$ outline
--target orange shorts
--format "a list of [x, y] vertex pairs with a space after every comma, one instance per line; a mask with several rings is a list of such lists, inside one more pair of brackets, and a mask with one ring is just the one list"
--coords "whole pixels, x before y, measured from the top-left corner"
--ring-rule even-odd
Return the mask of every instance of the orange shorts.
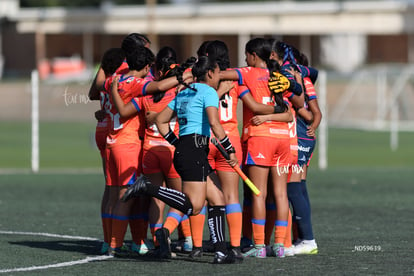
[[173, 159], [174, 153], [172, 150], [161, 150], [147, 149], [143, 151], [142, 165], [144, 174], [150, 174], [162, 172], [165, 177], [170, 178], [181, 178], [177, 172], [174, 167], [173, 163]]
[[[226, 160], [214, 144], [210, 143], [209, 148], [208, 161], [210, 165], [213, 170], [222, 171], [227, 171], [232, 172], [234, 171], [232, 167], [228, 164]], [[243, 153], [242, 150], [240, 138], [239, 136], [228, 136], [236, 152], [236, 156], [239, 161], [239, 164], [242, 164]]]
[[138, 165], [138, 157], [140, 152], [141, 146], [137, 144], [123, 144], [119, 145], [113, 146], [107, 150], [107, 160], [106, 164], [107, 186], [123, 186], [129, 184], [133, 184], [136, 180]]
[[281, 166], [285, 167], [290, 165], [291, 158], [290, 141], [290, 137], [284, 138], [277, 138], [261, 136], [250, 136], [247, 142], [247, 148], [246, 165], [273, 166]]

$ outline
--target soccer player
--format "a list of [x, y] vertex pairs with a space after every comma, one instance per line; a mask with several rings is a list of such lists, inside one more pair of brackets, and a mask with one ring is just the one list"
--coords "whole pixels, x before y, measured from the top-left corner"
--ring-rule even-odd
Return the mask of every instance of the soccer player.
[[[216, 62], [205, 56], [201, 56], [192, 68], [192, 73], [196, 83], [191, 84], [177, 94], [176, 98], [157, 116], [156, 123], [159, 130], [166, 140], [176, 147], [174, 154], [174, 165], [182, 180], [182, 192], [150, 184], [143, 177], [130, 187], [124, 198], [126, 200], [138, 194], [143, 193], [159, 198], [169, 205], [178, 209], [189, 216], [198, 214], [202, 209], [206, 200], [209, 202], [208, 218], [210, 233], [215, 249], [214, 263], [229, 263], [235, 261], [230, 250], [228, 256], [225, 241], [225, 227], [224, 223], [225, 205], [223, 194], [214, 183], [217, 179], [208, 162], [210, 128], [230, 155], [229, 165], [234, 166], [238, 163], [233, 146], [221, 126], [218, 114], [219, 99], [216, 90], [220, 81], [219, 76], [220, 70]], [[169, 234], [167, 228], [160, 228], [158, 237], [164, 237], [159, 240], [162, 251], [165, 251], [165, 257], [170, 257], [168, 240]], [[180, 130], [180, 138], [178, 139], [169, 126], [169, 121], [177, 114]]]
[[[287, 173], [286, 168], [289, 164], [290, 158], [290, 145], [288, 124], [285, 122], [278, 122], [272, 121], [256, 126], [249, 123], [244, 127], [247, 132], [247, 148], [246, 163], [250, 179], [254, 182], [261, 192], [260, 196], [252, 196], [252, 225], [255, 247], [244, 254], [246, 256], [265, 258], [266, 254], [264, 229], [266, 216], [265, 203], [267, 192], [267, 185], [269, 172], [272, 172], [273, 193], [276, 200], [277, 210], [276, 232], [275, 243], [273, 249], [277, 257], [284, 257], [284, 248], [283, 243], [285, 238], [288, 221], [288, 204], [286, 183], [287, 181]], [[234, 70], [225, 71], [221, 71], [220, 78], [237, 80], [248, 87], [252, 95], [256, 101], [274, 106], [275, 104], [285, 112], [289, 112], [289, 107], [284, 103], [281, 93], [272, 96], [268, 87], [269, 71], [272, 72], [277, 69], [277, 63], [269, 59], [271, 51], [270, 45], [267, 40], [260, 38], [256, 38], [249, 41], [246, 45], [246, 60], [248, 67], [239, 68]], [[252, 118], [254, 114], [250, 113], [246, 118]], [[292, 86], [293, 81], [289, 81], [289, 86]]]
[[[138, 118], [134, 117], [127, 119], [122, 119], [114, 106], [111, 110], [111, 115], [113, 126], [107, 141], [107, 147], [110, 151], [108, 166], [108, 182], [119, 189], [118, 194], [121, 199], [127, 187], [127, 184], [135, 181], [136, 174], [138, 167], [138, 159], [140, 148], [140, 140], [138, 134]], [[148, 73], [150, 67], [154, 60], [154, 55], [148, 48], [142, 47], [138, 47], [131, 52], [126, 54], [129, 70], [127, 74], [109, 78], [102, 85], [106, 91], [110, 91], [113, 81], [124, 102], [128, 102], [133, 98], [142, 95], [151, 94], [169, 89], [176, 86], [178, 83], [177, 79], [173, 77], [160, 81], [150, 81], [143, 79]], [[126, 203], [122, 201], [118, 200], [113, 211], [112, 228], [111, 252], [116, 255], [122, 254], [123, 241], [126, 229], [128, 224], [132, 201]], [[191, 77], [191, 73], [186, 75]]]
[[[174, 87], [167, 91], [163, 91], [144, 97], [137, 97], [132, 99], [129, 103], [125, 104], [116, 89], [112, 89], [111, 92], [116, 107], [122, 118], [127, 118], [137, 114], [139, 112], [147, 114], [147, 125], [145, 130], [143, 159], [143, 172], [150, 180], [154, 185], [165, 186], [165, 183], [171, 189], [181, 190], [181, 180], [173, 165], [173, 159], [174, 147], [167, 142], [160, 134], [154, 122], [154, 115], [158, 114], [176, 95], [176, 88]], [[175, 51], [170, 47], [163, 47], [159, 51], [155, 60], [154, 75], [156, 80], [161, 80], [175, 75], [178, 67]], [[156, 198], [151, 198], [151, 203], [149, 209], [149, 220], [151, 232], [155, 241], [155, 231], [163, 226], [164, 203]], [[170, 209], [164, 226], [172, 233], [181, 221], [183, 214], [174, 208]], [[184, 230], [185, 238], [191, 242], [191, 230], [188, 222]], [[170, 122], [170, 126], [174, 131], [178, 136], [178, 125], [174, 117]], [[186, 245], [186, 251], [191, 251], [192, 243]], [[145, 80], [149, 80], [146, 76]]]
[[[98, 121], [96, 127], [95, 136], [95, 140], [101, 156], [104, 175], [106, 180], [106, 141], [110, 128], [110, 119], [107, 110], [109, 102], [108, 95], [102, 91], [100, 93], [100, 103], [101, 109], [94, 114]], [[125, 59], [125, 52], [120, 48], [110, 48], [104, 54], [101, 63], [101, 67], [107, 77], [112, 76], [121, 65]], [[110, 241], [110, 231], [109, 227], [110, 223], [111, 210], [106, 211], [106, 205], [109, 199], [109, 187], [105, 182], [105, 187], [101, 202], [101, 217], [104, 237], [104, 241], [100, 252], [103, 254], [107, 253]]]
[[[118, 196], [118, 188], [108, 186], [106, 181], [106, 186], [101, 205], [104, 206], [104, 212], [101, 216], [108, 236], [111, 237], [112, 219], [112, 211], [117, 200]], [[131, 33], [123, 39], [121, 47], [125, 54], [126, 53], [131, 51], [138, 47], [149, 47], [150, 43], [149, 39], [144, 35], [136, 33]], [[99, 82], [102, 89], [102, 84], [105, 80], [106, 76], [102, 66], [101, 65], [91, 85], [89, 92], [89, 98], [92, 100], [100, 100], [102, 96], [101, 92], [97, 85]], [[143, 235], [142, 233], [135, 231], [135, 229], [139, 229], [146, 228], [148, 219], [134, 219], [130, 219], [131, 233], [134, 240], [140, 240]], [[104, 112], [100, 111], [97, 112], [98, 116], [102, 117], [99, 119], [108, 118], [108, 127], [112, 124], [109, 114], [110, 104], [108, 100], [106, 100], [105, 108]], [[129, 70], [128, 65], [125, 58], [123, 62], [116, 70], [116, 74], [126, 74]], [[133, 217], [145, 217], [145, 214], [142, 215], [143, 209], [134, 208], [140, 215], [136, 215]], [[104, 241], [101, 251], [103, 254], [107, 252], [108, 244]], [[140, 137], [143, 137], [143, 128], [139, 126], [140, 133]], [[105, 139], [105, 145], [106, 143], [106, 138], [101, 131], [99, 137]], [[107, 149], [106, 159], [108, 155], [109, 150]], [[108, 98], [108, 92], [104, 94]], [[138, 170], [137, 175], [141, 174]], [[106, 179], [106, 172], [105, 177]], [[146, 236], [146, 229], [145, 234]]]

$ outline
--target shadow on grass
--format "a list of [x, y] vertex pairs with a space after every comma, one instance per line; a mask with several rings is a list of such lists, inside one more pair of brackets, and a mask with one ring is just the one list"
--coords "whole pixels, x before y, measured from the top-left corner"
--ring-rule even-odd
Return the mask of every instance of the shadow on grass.
[[73, 240], [67, 241], [69, 240], [45, 241], [34, 241], [21, 241], [15, 242], [9, 241], [9, 244], [39, 249], [44, 249], [58, 251], [75, 252], [82, 253], [86, 255], [95, 255], [99, 254], [101, 243], [100, 241], [90, 241], [78, 240], [80, 241]]
[[[22, 246], [37, 249], [44, 249], [54, 251], [74, 252], [90, 256], [91, 255], [101, 255], [100, 251], [101, 247], [101, 241], [93, 241], [75, 240], [37, 241], [31, 241], [11, 241], [7, 242], [11, 245]], [[181, 261], [195, 263], [211, 263], [212, 259], [213, 253], [209, 253], [205, 252], [203, 257], [195, 259], [191, 259], [188, 254], [184, 253], [176, 253], [175, 256], [170, 259], [161, 259], [154, 255], [153, 254], [139, 255], [131, 251], [128, 256], [116, 257], [112, 260], [116, 261], [127, 262], [131, 261], [154, 262], [162, 262]]]

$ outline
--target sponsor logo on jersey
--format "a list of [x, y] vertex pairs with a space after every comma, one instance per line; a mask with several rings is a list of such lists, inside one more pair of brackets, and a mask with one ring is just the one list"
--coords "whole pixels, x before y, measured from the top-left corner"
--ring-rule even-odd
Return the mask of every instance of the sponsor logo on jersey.
[[311, 147], [304, 147], [299, 145], [298, 148], [299, 151], [305, 152], [309, 152]]

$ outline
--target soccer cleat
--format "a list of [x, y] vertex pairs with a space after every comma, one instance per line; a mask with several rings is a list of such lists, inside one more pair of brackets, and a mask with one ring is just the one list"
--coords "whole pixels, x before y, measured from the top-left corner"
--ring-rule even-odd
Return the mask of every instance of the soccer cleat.
[[294, 254], [297, 255], [310, 255], [317, 254], [318, 252], [318, 248], [316, 243], [315, 240], [302, 240], [301, 242], [295, 245], [294, 250]]
[[123, 247], [119, 247], [115, 248], [109, 247], [107, 255], [108, 254], [110, 256], [122, 258], [124, 257], [128, 257], [129, 255], [129, 248], [125, 245], [121, 246]]
[[266, 245], [266, 255], [267, 257], [271, 257], [275, 256], [274, 254], [272, 245]]
[[244, 258], [243, 254], [240, 249], [240, 247], [232, 247], [229, 255], [233, 255], [232, 256], [234, 259], [235, 263], [239, 263], [243, 262]]
[[203, 255], [203, 251], [202, 247], [193, 247], [193, 249], [191, 253], [190, 252], [189, 256], [191, 259], [201, 258]]
[[102, 245], [100, 252], [102, 254], [107, 254], [109, 249], [109, 243], [105, 242], [103, 242]]
[[179, 240], [176, 245], [174, 249], [175, 251], [179, 252], [179, 251], [188, 253], [192, 251], [193, 249], [192, 237], [190, 236]]
[[131, 246], [131, 251], [132, 251], [140, 255], [144, 255], [148, 253], [150, 250], [155, 249], [153, 242], [150, 240], [145, 240], [139, 245], [137, 245], [134, 241]]
[[284, 245], [280, 243], [277, 243], [273, 245], [273, 252], [275, 257], [278, 258], [284, 258], [285, 256]]
[[147, 185], [150, 185], [151, 183], [149, 179], [145, 176], [141, 175], [143, 176], [138, 177], [134, 184], [130, 185], [129, 185], [122, 198], [120, 199], [124, 202], [128, 201], [128, 200], [141, 194], [145, 194], [145, 193], [147, 189]]
[[170, 234], [168, 229], [163, 227], [155, 231], [155, 235], [158, 242], [160, 246], [159, 255], [160, 258], [165, 259], [169, 259], [172, 257], [171, 253], [170, 238]]
[[284, 252], [285, 256], [294, 256], [295, 254], [294, 249], [295, 251], [295, 246], [293, 245], [290, 247], [286, 247], [284, 248]]
[[260, 245], [255, 245], [255, 247], [254, 247], [242, 255], [245, 257], [251, 257], [262, 258], [266, 258], [266, 248], [264, 244], [258, 244]]
[[231, 256], [231, 254], [226, 255], [222, 252], [221, 251], [217, 251], [214, 256], [213, 263], [214, 264], [228, 264], [235, 263], [235, 259]]
[[240, 248], [243, 253], [244, 253], [250, 250], [254, 247], [252, 240], [248, 238], [244, 237], [242, 237], [240, 243]]

